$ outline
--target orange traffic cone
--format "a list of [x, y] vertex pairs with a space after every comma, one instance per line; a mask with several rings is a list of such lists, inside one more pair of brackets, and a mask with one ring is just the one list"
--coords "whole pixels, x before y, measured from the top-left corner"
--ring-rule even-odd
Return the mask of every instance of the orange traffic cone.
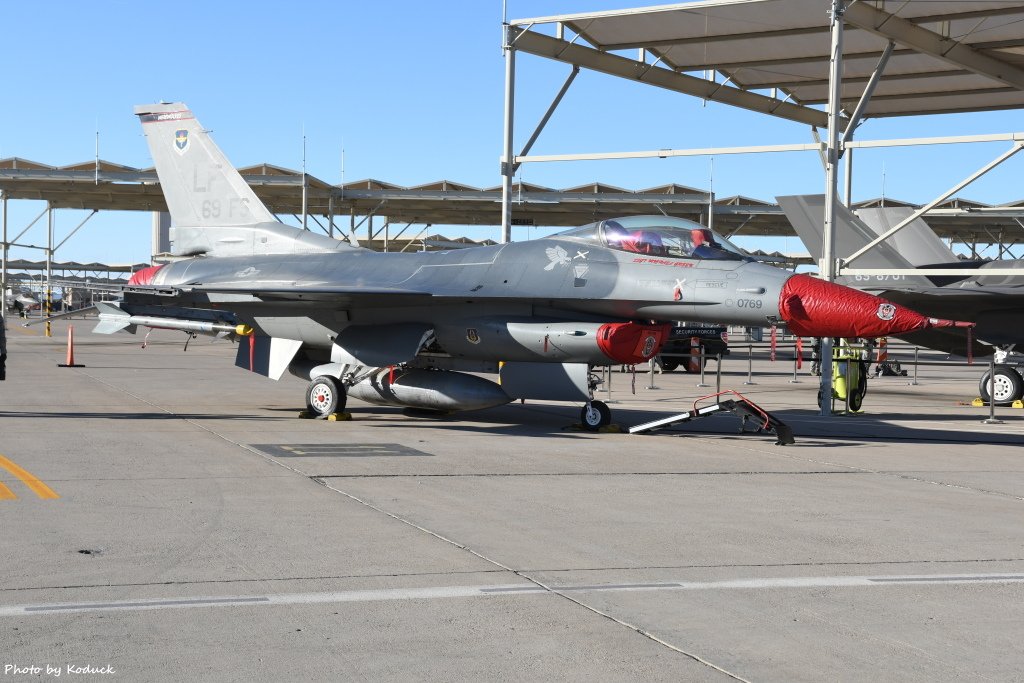
[[58, 367], [84, 367], [84, 365], [75, 363], [74, 354], [74, 328], [72, 324], [68, 329], [67, 354], [66, 359], [66, 363], [62, 364], [58, 364]]

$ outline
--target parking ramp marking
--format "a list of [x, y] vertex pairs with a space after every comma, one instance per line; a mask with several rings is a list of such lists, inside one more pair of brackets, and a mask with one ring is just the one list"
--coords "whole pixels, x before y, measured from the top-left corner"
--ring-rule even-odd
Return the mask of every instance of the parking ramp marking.
[[16, 499], [15, 493], [0, 480], [0, 500], [7, 500]]
[[[4, 456], [0, 454], [0, 467], [5, 469], [20, 480], [41, 499], [58, 499], [60, 496], [40, 480], [29, 472]], [[0, 492], [0, 498], [4, 497], [1, 490]], [[11, 498], [15, 497], [12, 492]]]
[[668, 583], [642, 583], [555, 585], [548, 587], [539, 584], [479, 585], [373, 589], [310, 593], [287, 593], [268, 595], [183, 596], [170, 598], [96, 602], [0, 605], [0, 618], [33, 615], [222, 607], [220, 608], [353, 603], [384, 601], [513, 597], [558, 594], [568, 592], [696, 591], [801, 589], [824, 588], [861, 588], [900, 585], [1001, 584], [1024, 583], [1024, 573], [1006, 574], [970, 574], [948, 575], [774, 577], [702, 581], [683, 581]]

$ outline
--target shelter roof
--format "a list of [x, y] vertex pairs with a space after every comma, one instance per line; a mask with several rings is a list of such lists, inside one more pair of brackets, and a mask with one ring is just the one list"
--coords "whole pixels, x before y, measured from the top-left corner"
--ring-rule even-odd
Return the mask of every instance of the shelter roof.
[[[690, 94], [824, 127], [824, 112], [818, 107], [828, 100], [830, 48], [829, 3], [824, 0], [709, 0], [648, 7], [517, 20], [510, 23], [523, 33], [514, 38], [517, 49]], [[845, 8], [844, 71], [841, 96], [845, 113], [850, 115], [889, 41], [896, 44], [865, 115], [869, 117], [1024, 108], [1024, 4], [1015, 0], [851, 0]], [[537, 28], [561, 23], [589, 44], [545, 34]], [[728, 85], [702, 78], [707, 69], [725, 74]], [[633, 60], [637, 47], [655, 59]], [[756, 93], [774, 89], [785, 97]], [[612, 53], [632, 50], [630, 58]]]

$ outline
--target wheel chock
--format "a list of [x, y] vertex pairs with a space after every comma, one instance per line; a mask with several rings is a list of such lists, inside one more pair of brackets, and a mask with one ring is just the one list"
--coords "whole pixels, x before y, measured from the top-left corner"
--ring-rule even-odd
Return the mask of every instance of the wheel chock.
[[297, 416], [300, 419], [315, 419], [319, 416], [309, 411], [300, 411]]
[[574, 423], [563, 428], [563, 431], [575, 431], [589, 433], [593, 434], [598, 433], [625, 433], [626, 430], [620, 425], [615, 423], [600, 427], [594, 430], [581, 423]]
[[973, 407], [984, 407], [988, 404], [984, 400], [979, 397], [972, 400], [970, 404]]
[[329, 421], [352, 421], [352, 414], [348, 412], [342, 412], [340, 413], [332, 413], [325, 418]]
[[1024, 401], [1020, 400], [1015, 400], [1011, 405], [1012, 409], [1013, 408], [1021, 409], [1024, 408]]

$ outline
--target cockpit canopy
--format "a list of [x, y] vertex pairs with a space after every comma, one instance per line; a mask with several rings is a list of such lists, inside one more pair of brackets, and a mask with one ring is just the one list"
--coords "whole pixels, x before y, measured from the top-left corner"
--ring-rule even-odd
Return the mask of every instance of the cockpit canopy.
[[662, 216], [632, 216], [596, 222], [556, 234], [554, 237], [577, 239], [622, 251], [660, 257], [749, 261], [753, 260], [724, 238], [698, 223], [678, 218]]

